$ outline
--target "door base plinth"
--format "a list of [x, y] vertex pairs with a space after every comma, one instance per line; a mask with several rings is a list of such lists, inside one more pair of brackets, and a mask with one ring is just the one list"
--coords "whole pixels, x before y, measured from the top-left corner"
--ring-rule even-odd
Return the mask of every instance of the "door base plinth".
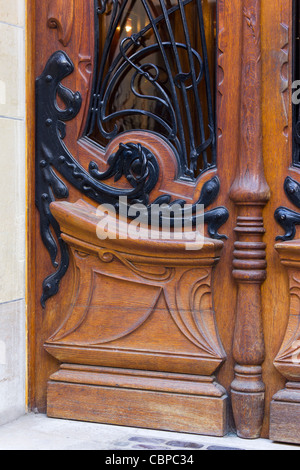
[[118, 369], [62, 364], [60, 370], [51, 376], [48, 383], [47, 400], [47, 413], [49, 417], [68, 419], [134, 427], [200, 434], [222, 437], [227, 433], [227, 395], [225, 390], [210, 377], [124, 369]]
[[300, 392], [299, 383], [294, 383], [288, 382], [285, 389], [277, 393], [273, 398], [270, 409], [270, 439], [277, 442], [281, 442], [293, 444], [300, 444], [299, 426], [300, 422]]

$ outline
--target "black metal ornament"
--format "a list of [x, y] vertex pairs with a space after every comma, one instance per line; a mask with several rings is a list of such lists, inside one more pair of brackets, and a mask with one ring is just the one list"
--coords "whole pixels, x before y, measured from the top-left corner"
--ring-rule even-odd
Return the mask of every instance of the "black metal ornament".
[[[285, 232], [283, 236], [277, 236], [276, 240], [286, 241], [294, 239], [296, 234], [296, 226], [300, 224], [300, 213], [286, 207], [282, 207], [277, 208], [274, 215], [277, 222], [284, 230]], [[297, 0], [293, 0], [293, 83], [299, 84], [300, 72], [300, 2]], [[293, 124], [293, 131], [292, 135], [293, 139], [293, 145], [292, 166], [300, 168], [300, 109], [299, 92], [296, 92], [293, 96], [292, 110]], [[291, 203], [300, 209], [300, 184], [291, 177], [286, 177], [284, 184], [284, 190], [286, 195]]]
[[[181, 204], [183, 208], [181, 218], [185, 217], [184, 210], [185, 200], [172, 200], [171, 196], [167, 195], [162, 196], [152, 203], [149, 203], [149, 195], [156, 185], [159, 177], [159, 166], [156, 158], [148, 149], [141, 145], [128, 142], [120, 144], [119, 149], [109, 158], [107, 170], [101, 173], [96, 163], [91, 160], [88, 170], [84, 169], [69, 151], [64, 142], [66, 134], [66, 122], [75, 118], [80, 110], [82, 101], [79, 93], [72, 91], [61, 84], [61, 80], [73, 72], [74, 66], [67, 54], [62, 51], [57, 51], [49, 59], [41, 76], [36, 79], [36, 205], [40, 214], [40, 231], [43, 242], [49, 253], [53, 266], [57, 270], [44, 280], [41, 301], [43, 308], [47, 300], [58, 292], [60, 282], [67, 271], [69, 264], [69, 258], [67, 246], [62, 239], [59, 225], [51, 213], [50, 205], [54, 200], [67, 198], [69, 194], [67, 186], [57, 174], [58, 173], [69, 183], [86, 196], [99, 204], [111, 204], [118, 212], [120, 197], [126, 197], [129, 205], [138, 202], [144, 204], [150, 217], [151, 209], [153, 204]], [[220, 189], [220, 183], [218, 177], [214, 177], [203, 185], [199, 200], [193, 206], [191, 222], [193, 226], [199, 223], [199, 218], [196, 214], [197, 204], [203, 204], [205, 209], [214, 202]], [[204, 222], [208, 224], [208, 232], [212, 238], [227, 238], [218, 233], [219, 228], [227, 221], [229, 215], [227, 209], [223, 207], [219, 207], [204, 213]], [[124, 176], [133, 188], [122, 190], [102, 182], [113, 177], [117, 181]], [[57, 93], [65, 104], [65, 109], [60, 109], [57, 103]], [[158, 223], [163, 223], [162, 217]]]

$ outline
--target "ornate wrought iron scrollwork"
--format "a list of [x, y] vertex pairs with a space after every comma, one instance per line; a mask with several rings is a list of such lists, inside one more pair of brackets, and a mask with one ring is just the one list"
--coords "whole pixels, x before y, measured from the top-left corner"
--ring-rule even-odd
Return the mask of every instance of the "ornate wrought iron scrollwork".
[[[179, 200], [171, 201], [171, 196], [166, 195], [159, 198], [150, 205], [148, 197], [158, 181], [159, 173], [159, 167], [156, 157], [146, 148], [140, 144], [126, 143], [120, 145], [118, 151], [109, 158], [107, 171], [101, 173], [96, 163], [90, 162], [88, 171], [82, 167], [69, 151], [64, 142], [66, 134], [66, 122], [76, 117], [81, 107], [81, 97], [79, 93], [75, 93], [61, 84], [61, 80], [73, 72], [74, 66], [65, 52], [57, 51], [50, 57], [42, 74], [36, 81], [36, 204], [40, 214], [40, 230], [42, 239], [49, 253], [56, 271], [46, 278], [43, 284], [43, 291], [41, 302], [44, 307], [46, 300], [58, 292], [60, 282], [68, 269], [69, 259], [67, 247], [61, 237], [59, 225], [51, 214], [50, 203], [56, 199], [68, 198], [69, 192], [67, 186], [57, 174], [57, 172], [68, 182], [88, 197], [100, 204], [111, 204], [119, 211], [119, 197], [127, 197], [129, 203], [141, 202], [145, 205], [150, 214], [152, 204], [182, 204], [182, 215], [184, 219], [184, 205], [187, 201]], [[204, 213], [204, 222], [208, 224], [208, 231], [212, 238], [227, 238], [218, 233], [218, 229], [228, 220], [228, 210], [221, 206]], [[196, 204], [202, 204], [206, 208], [215, 201], [220, 188], [219, 178], [215, 177], [203, 185], [199, 200], [193, 207], [191, 218], [194, 225], [198, 223], [196, 214]], [[121, 189], [102, 183], [113, 176], [117, 182], [123, 175], [130, 184], [133, 189]], [[57, 103], [57, 93], [66, 105], [65, 109], [60, 109]], [[60, 251], [60, 262], [57, 261], [59, 247]]]
[[[285, 230], [285, 234], [282, 236], [277, 236], [276, 239], [277, 240], [285, 241], [294, 239], [296, 232], [296, 225], [300, 225], [300, 213], [294, 211], [288, 208], [284, 207], [280, 207], [276, 209], [274, 216], [277, 223]], [[297, 181], [290, 177], [287, 177], [284, 184], [284, 189], [286, 194], [288, 198], [296, 207], [300, 209], [300, 185]]]
[[[105, 144], [112, 139], [122, 130], [143, 129], [141, 122], [134, 121], [133, 117], [146, 118], [147, 129], [159, 129], [159, 134], [167, 139], [174, 147], [178, 158], [179, 168], [179, 176], [194, 178], [200, 172], [216, 166], [216, 149], [215, 128], [208, 56], [201, 0], [180, 0], [166, 4], [165, 0], [159, 0], [155, 12], [149, 0], [140, 0], [142, 5], [147, 24], [127, 37], [118, 38], [126, 15], [134, 14], [129, 9], [133, 7], [128, 0], [99, 0], [96, 4], [98, 15], [106, 15], [110, 20], [106, 38], [101, 53], [100, 63], [96, 64], [97, 78], [91, 103], [88, 124], [86, 131], [87, 136], [91, 136], [97, 128]], [[127, 76], [128, 88], [123, 92], [135, 99], [134, 105], [115, 109], [111, 103], [118, 92], [121, 78], [123, 84]], [[193, 13], [198, 21], [198, 25], [192, 33], [189, 28], [186, 7], [195, 7]], [[205, 84], [206, 104], [200, 96], [199, 85]], [[199, 32], [201, 46], [193, 46], [193, 39]], [[115, 57], [111, 61], [111, 54], [119, 38], [119, 44]], [[159, 64], [151, 62], [151, 57], [155, 52], [159, 58]], [[176, 32], [179, 28], [181, 32], [179, 40]], [[146, 105], [147, 101], [152, 103], [150, 110]], [[208, 109], [204, 117], [204, 108]], [[209, 160], [208, 154], [209, 150], [211, 155]], [[147, 91], [143, 92], [144, 85]]]
[[293, 0], [293, 82], [297, 85], [298, 91], [295, 93], [292, 106], [293, 108], [293, 165], [300, 168], [300, 110], [299, 91], [300, 69], [300, 5], [298, 0]]

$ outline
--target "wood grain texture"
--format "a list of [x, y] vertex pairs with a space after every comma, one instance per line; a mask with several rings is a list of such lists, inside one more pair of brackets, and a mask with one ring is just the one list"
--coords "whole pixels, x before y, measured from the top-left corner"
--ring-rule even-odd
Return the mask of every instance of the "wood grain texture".
[[[121, 425], [127, 418], [127, 424], [142, 426], [146, 424], [139, 417], [142, 412], [142, 397], [151, 404], [152, 413], [147, 419], [147, 427], [154, 426], [159, 429], [179, 430], [187, 432], [216, 433], [222, 436], [227, 428], [225, 413], [227, 392], [216, 384], [210, 391], [203, 382], [212, 382], [214, 374], [226, 357], [217, 332], [212, 299], [211, 284], [212, 269], [219, 259], [223, 245], [222, 241], [205, 239], [203, 249], [190, 252], [185, 246], [194, 242], [179, 240], [135, 240], [122, 237], [129, 221], [120, 221], [117, 233], [110, 233], [108, 238], [103, 237], [98, 224], [104, 214], [89, 204], [79, 201], [77, 203], [57, 202], [51, 204], [51, 211], [61, 227], [63, 239], [69, 245], [75, 278], [73, 286], [73, 296], [62, 323], [45, 343], [46, 350], [61, 362], [108, 367], [104, 376], [99, 368], [94, 386], [98, 386], [95, 401], [107, 400], [109, 414], [93, 401], [94, 394], [90, 386], [90, 374], [80, 373], [80, 388], [73, 385], [73, 374], [69, 377], [65, 372], [52, 376], [49, 384], [47, 406], [50, 416], [65, 417], [66, 413], [74, 419], [87, 419]], [[183, 395], [182, 386], [187, 378], [186, 374], [198, 374], [199, 390], [186, 387]], [[173, 374], [172, 393], [166, 380], [162, 380], [148, 371], [168, 372]], [[129, 382], [120, 372], [122, 368], [131, 369], [134, 381]], [[81, 411], [65, 400], [70, 393], [81, 406]], [[128, 407], [124, 399], [135, 402], [129, 417], [125, 411]], [[174, 417], [175, 407], [181, 409], [181, 425]], [[190, 423], [191, 406], [196, 408], [197, 418]], [[59, 380], [70, 384], [53, 382], [53, 377], [64, 377]], [[204, 390], [206, 390], [206, 405], [202, 406]], [[118, 375], [118, 389], [113, 385]], [[62, 387], [67, 395], [61, 397]], [[215, 396], [216, 389], [220, 397]]]
[[300, 248], [300, 240], [294, 240], [289, 242], [275, 244], [275, 247], [280, 256], [281, 262], [285, 267], [287, 269], [289, 281], [289, 319], [284, 339], [281, 347], [274, 361], [274, 364], [277, 369], [284, 377], [290, 381], [294, 381], [299, 382], [300, 378], [300, 359], [299, 355], [300, 339], [300, 327], [299, 323], [300, 319]]
[[[64, 80], [64, 85], [81, 93], [83, 100], [83, 106], [77, 118], [69, 122], [64, 142], [74, 156], [84, 168], [88, 168], [90, 160], [96, 161], [101, 171], [107, 164], [107, 160], [113, 148], [112, 146], [103, 152], [91, 142], [82, 138], [82, 133], [85, 126], [90, 97], [94, 59], [94, 30], [90, 27], [93, 22], [93, 1], [72, 0], [76, 17], [81, 19], [73, 22], [72, 34], [65, 47], [60, 40], [57, 29], [49, 28], [49, 8], [51, 7], [51, 16], [59, 22], [60, 17], [69, 22], [70, 18], [64, 16], [68, 8], [62, 13], [60, 2], [51, 2], [47, 0], [39, 6], [35, 23], [36, 34], [35, 49], [35, 77], [40, 76], [49, 56], [56, 51], [63, 48], [68, 54], [74, 64], [76, 72]], [[35, 280], [36, 292], [34, 296], [35, 313], [32, 309], [32, 316], [35, 327], [31, 334], [31, 342], [36, 360], [32, 381], [33, 386], [31, 399], [32, 407], [44, 412], [46, 408], [46, 385], [49, 375], [58, 368], [58, 361], [46, 352], [43, 346], [44, 342], [61, 324], [72, 299], [73, 291], [72, 287], [76, 281], [75, 271], [69, 270], [62, 282], [59, 294], [48, 302], [45, 311], [42, 310], [39, 302], [42, 282], [49, 272], [51, 264], [37, 229], [32, 235], [35, 241], [35, 248], [40, 258], [32, 260], [36, 269]], [[183, 198], [189, 203], [198, 200], [203, 184], [216, 174], [216, 170], [212, 169], [204, 174], [193, 185], [189, 182], [178, 182], [174, 179], [176, 175], [176, 168], [174, 162], [174, 157], [163, 141], [158, 139], [154, 140], [146, 133], [141, 132], [135, 136], [129, 136], [139, 142], [146, 137], [149, 146], [158, 154], [162, 168], [160, 181], [153, 193], [153, 198], [168, 192], [175, 197]], [[70, 187], [69, 202], [76, 202], [81, 196], [74, 188]], [[35, 213], [35, 220], [38, 228], [39, 220], [38, 213]], [[169, 161], [169, 170], [163, 169], [167, 160]], [[33, 173], [30, 178], [33, 182]], [[117, 146], [117, 141], [112, 145]], [[29, 290], [29, 296], [33, 293]]]
[[34, 405], [34, 398], [36, 387], [35, 372], [36, 360], [35, 339], [36, 335], [35, 322], [35, 305], [36, 299], [35, 290], [36, 268], [36, 231], [35, 218], [36, 214], [35, 209], [35, 167], [34, 163], [35, 145], [35, 59], [34, 51], [35, 49], [35, 0], [27, 2], [26, 15], [26, 23], [25, 27], [26, 31], [26, 183], [26, 243], [26, 301], [25, 299], [26, 306], [27, 350], [27, 372], [26, 395], [26, 404], [29, 409], [32, 409]]
[[[296, 403], [294, 396], [290, 402], [282, 401], [278, 395], [271, 404], [270, 434], [269, 436], [273, 441], [294, 444], [299, 444], [299, 433], [300, 411], [300, 402]], [[300, 394], [298, 390], [298, 401]]]
[[[30, 172], [28, 186], [33, 192], [33, 198], [30, 203], [29, 235], [32, 241], [32, 250], [28, 255], [28, 321], [31, 326], [29, 332], [30, 356], [29, 369], [30, 367], [29, 403], [30, 409], [36, 409], [42, 412], [46, 412], [46, 392], [49, 375], [58, 368], [58, 361], [46, 352], [43, 345], [45, 341], [61, 322], [62, 318], [62, 312], [68, 308], [72, 294], [67, 287], [73, 284], [72, 271], [68, 272], [62, 283], [62, 289], [56, 298], [49, 302], [46, 311], [41, 308], [40, 301], [42, 281], [48, 275], [51, 268], [51, 262], [41, 239], [39, 231], [39, 216], [34, 206], [34, 156], [35, 140], [32, 134], [31, 147], [32, 151], [28, 157]], [[78, 119], [69, 123], [68, 130], [65, 141], [74, 156], [87, 166], [86, 160], [82, 162], [80, 156], [80, 143], [78, 139], [81, 134], [88, 107], [94, 57], [94, 29], [89, 26], [94, 22], [93, 14], [92, 1], [74, 0], [75, 12], [82, 20], [74, 22], [71, 36], [66, 49], [59, 40], [57, 29], [49, 28], [48, 24], [50, 3], [48, 0], [37, 4], [31, 0], [28, 3], [28, 14], [32, 23], [30, 33], [36, 35], [31, 50], [33, 58], [32, 62], [29, 66], [33, 67], [30, 86], [34, 87], [34, 79], [40, 75], [50, 55], [56, 51], [62, 49], [67, 50], [75, 66], [79, 68], [80, 72], [69, 77], [64, 81], [65, 85], [75, 89], [79, 89], [85, 104], [82, 108]], [[69, 201], [75, 201], [80, 197], [79, 193], [71, 187]], [[34, 128], [35, 124], [34, 110], [30, 118], [30, 125]], [[64, 2], [66, 12], [68, 12], [68, 0]], [[54, 17], [56, 12], [52, 11]], [[34, 105], [34, 100], [30, 106]]]
[[300, 443], [299, 429], [300, 423], [300, 329], [299, 325], [300, 319], [300, 240], [294, 240], [290, 242], [279, 243], [275, 245], [282, 264], [287, 270], [289, 282], [289, 319], [284, 339], [281, 347], [275, 359], [274, 364], [276, 368], [287, 380], [286, 387], [275, 394], [271, 403], [270, 438], [274, 440], [283, 442]]
[[[108, 387], [104, 385], [99, 386], [50, 381], [48, 385], [48, 416], [72, 419], [76, 416], [79, 420], [103, 423], [108, 422], [119, 425], [176, 431], [210, 435], [222, 437], [226, 434], [226, 400], [222, 398], [216, 398], [179, 393], [151, 390], [156, 388], [156, 379], [147, 379], [149, 390], [136, 388], [127, 388], [120, 385], [116, 388], [112, 386]], [[220, 423], [224, 423], [224, 427], [220, 429]]]
[[[234, 360], [232, 356], [232, 346], [235, 321], [235, 310], [234, 306], [236, 302], [237, 287], [232, 276], [232, 259], [235, 223], [236, 219], [236, 207], [229, 197], [230, 188], [234, 179], [236, 166], [239, 158], [239, 127], [240, 91], [239, 86], [241, 74], [240, 60], [241, 30], [241, 15], [240, 2], [234, 1], [219, 0], [217, 4], [218, 10], [218, 56], [217, 79], [217, 101], [218, 147], [217, 151], [218, 159], [218, 174], [222, 183], [219, 198], [229, 211], [230, 217], [224, 229], [225, 234], [229, 237], [224, 246], [222, 257], [215, 269], [215, 274], [213, 280], [213, 288], [216, 316], [218, 327], [227, 356], [227, 360], [217, 374], [218, 380], [226, 389], [230, 397], [230, 385], [233, 379]], [[230, 406], [230, 428], [235, 431], [235, 426], [232, 416], [232, 411]]]
[[262, 153], [262, 115], [261, 106], [262, 84], [261, 45], [261, 2], [257, 0], [246, 0], [241, 3], [243, 23], [242, 28], [242, 52], [240, 126], [240, 154], [236, 177], [230, 191], [230, 196], [238, 208], [237, 225], [235, 229], [238, 239], [235, 245], [233, 268], [233, 276], [238, 285], [237, 310], [233, 350], [233, 355], [236, 362], [235, 371], [235, 378], [231, 385], [233, 411], [238, 434], [242, 438], [256, 438], [261, 435], [264, 413], [264, 396], [265, 386], [262, 380], [262, 365], [265, 355], [262, 316], [261, 284], [266, 280], [266, 262], [265, 245], [262, 240], [265, 231], [262, 213], [263, 208], [270, 196], [269, 188], [265, 180]]
[[60, 43], [65, 47], [68, 45], [71, 38], [73, 26], [75, 19], [75, 0], [70, 0], [68, 3], [68, 8], [66, 8], [66, 4], [64, 0], [49, 0], [48, 5], [48, 19], [47, 24], [49, 28], [53, 29], [57, 29], [58, 38]]

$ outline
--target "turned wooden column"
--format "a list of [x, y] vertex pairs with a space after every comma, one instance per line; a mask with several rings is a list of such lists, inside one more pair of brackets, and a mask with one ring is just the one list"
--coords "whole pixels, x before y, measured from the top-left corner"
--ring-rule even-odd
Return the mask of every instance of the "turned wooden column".
[[243, 438], [253, 439], [260, 437], [264, 414], [264, 394], [265, 388], [262, 378], [262, 364], [265, 356], [261, 300], [261, 286], [266, 277], [265, 243], [263, 243], [264, 227], [262, 212], [269, 198], [269, 189], [264, 174], [262, 150], [261, 71], [261, 41], [260, 37], [261, 21], [261, 0], [242, 0], [241, 5], [243, 18], [242, 25], [242, 55], [240, 135], [239, 160], [236, 177], [230, 191], [230, 196], [236, 205], [238, 213], [235, 231], [237, 235], [235, 246], [233, 265], [233, 276], [238, 286], [238, 292], [236, 310], [236, 321], [233, 351], [235, 362], [235, 376], [231, 387], [233, 412], [238, 435]]

